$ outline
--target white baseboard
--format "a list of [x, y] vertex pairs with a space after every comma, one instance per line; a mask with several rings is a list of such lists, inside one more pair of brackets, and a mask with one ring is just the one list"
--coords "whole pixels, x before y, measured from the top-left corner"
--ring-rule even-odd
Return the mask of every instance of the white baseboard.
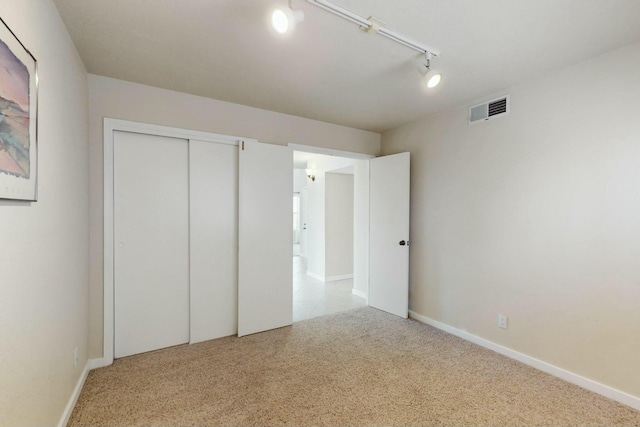
[[86, 363], [67, 404], [57, 427], [65, 427], [68, 422], [79, 397], [88, 375], [89, 371], [98, 368], [110, 365], [105, 357], [98, 359], [89, 359]]
[[89, 359], [88, 363], [89, 369], [90, 370], [100, 368], [111, 365], [113, 362], [113, 360], [109, 360], [106, 358], [98, 358], [96, 359]]
[[358, 290], [354, 288], [352, 290], [352, 294], [362, 298], [366, 300], [367, 300], [367, 293], [363, 291]]
[[342, 275], [336, 276], [323, 276], [307, 271], [306, 274], [311, 277], [315, 279], [319, 280], [323, 282], [327, 282], [336, 281], [340, 280], [353, 279], [353, 274]]
[[307, 275], [315, 279], [320, 280], [320, 281], [325, 282], [325, 277], [314, 273], [312, 272], [307, 271], [306, 275]]
[[79, 378], [74, 389], [60, 420], [57, 427], [65, 427], [69, 420], [87, 377], [90, 369], [90, 361], [87, 361]]
[[409, 317], [416, 320], [429, 325], [466, 340], [528, 365], [566, 381], [631, 407], [640, 411], [640, 398], [584, 377], [543, 361], [498, 344], [422, 315], [409, 310]]
[[345, 274], [347, 275], [342, 275], [326, 277], [324, 282], [338, 281], [342, 280], [353, 279], [353, 274]]

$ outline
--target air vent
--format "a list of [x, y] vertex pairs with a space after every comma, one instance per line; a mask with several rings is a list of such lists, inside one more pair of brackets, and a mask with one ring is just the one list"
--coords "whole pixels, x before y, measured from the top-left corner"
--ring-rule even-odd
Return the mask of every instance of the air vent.
[[480, 104], [470, 107], [469, 112], [469, 123], [471, 124], [492, 119], [499, 116], [504, 115], [509, 113], [509, 95], [508, 95]]

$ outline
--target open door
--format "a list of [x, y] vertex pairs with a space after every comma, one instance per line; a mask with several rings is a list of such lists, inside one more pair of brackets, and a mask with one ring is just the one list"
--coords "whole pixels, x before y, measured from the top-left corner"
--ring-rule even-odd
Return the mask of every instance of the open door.
[[239, 154], [239, 217], [238, 300], [238, 337], [277, 328], [292, 324], [292, 242], [293, 238], [292, 221], [292, 206], [293, 178], [291, 173], [293, 161], [293, 150], [289, 147], [247, 141], [241, 143]]
[[369, 305], [379, 309], [404, 318], [408, 318], [409, 276], [409, 226], [410, 204], [410, 152], [370, 159], [370, 272]]

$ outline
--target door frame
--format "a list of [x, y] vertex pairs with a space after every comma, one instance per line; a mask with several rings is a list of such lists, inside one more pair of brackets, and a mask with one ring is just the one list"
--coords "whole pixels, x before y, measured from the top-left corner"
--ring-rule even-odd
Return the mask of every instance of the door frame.
[[103, 244], [103, 357], [97, 360], [95, 367], [107, 366], [113, 363], [114, 357], [114, 269], [114, 158], [113, 152], [114, 144], [114, 133], [118, 131], [176, 138], [233, 145], [237, 146], [244, 141], [258, 141], [254, 139], [157, 125], [110, 118], [104, 117], [103, 122], [103, 213], [104, 217]]
[[302, 195], [302, 192], [295, 192], [294, 190], [293, 195], [294, 200], [297, 199], [297, 217], [296, 228], [294, 234], [293, 244], [300, 244], [302, 224], [302, 216], [301, 212], [302, 208], [302, 203], [301, 199]]
[[362, 153], [352, 152], [313, 146], [303, 145], [291, 143], [288, 143], [287, 146], [292, 148], [294, 151], [298, 151], [332, 156], [348, 158], [363, 160], [369, 160], [377, 157], [376, 156]]

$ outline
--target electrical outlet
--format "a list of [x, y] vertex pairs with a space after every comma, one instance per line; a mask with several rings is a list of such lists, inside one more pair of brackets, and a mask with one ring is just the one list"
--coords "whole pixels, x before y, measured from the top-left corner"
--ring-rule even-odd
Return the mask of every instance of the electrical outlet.
[[73, 355], [73, 363], [74, 367], [77, 367], [78, 361], [78, 350], [77, 346], [74, 350]]
[[507, 329], [507, 316], [503, 315], [498, 315], [498, 327], [499, 327], [503, 329]]

